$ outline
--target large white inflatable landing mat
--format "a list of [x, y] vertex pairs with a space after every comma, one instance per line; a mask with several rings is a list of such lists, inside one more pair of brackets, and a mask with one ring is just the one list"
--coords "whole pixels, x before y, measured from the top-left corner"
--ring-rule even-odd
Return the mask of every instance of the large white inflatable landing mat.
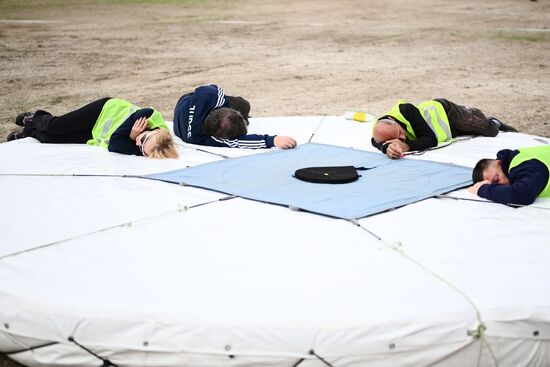
[[[179, 140], [180, 159], [163, 161], [110, 153], [103, 149], [84, 145], [48, 145], [29, 138], [0, 145], [0, 187], [3, 193], [0, 222], [0, 352], [27, 366], [207, 366], [334, 366], [550, 366], [550, 200], [538, 199], [534, 204], [520, 208], [491, 203], [460, 189], [357, 220], [338, 219], [207, 190], [137, 177], [253, 154], [266, 154], [269, 150], [242, 150], [185, 145]], [[360, 123], [335, 116], [252, 118], [250, 132], [295, 136], [299, 144], [317, 143], [377, 152], [370, 144], [372, 123]], [[495, 138], [476, 137], [405, 159], [433, 161], [473, 167], [479, 158], [494, 157], [498, 150], [548, 144], [550, 139], [518, 133], [502, 133]]]

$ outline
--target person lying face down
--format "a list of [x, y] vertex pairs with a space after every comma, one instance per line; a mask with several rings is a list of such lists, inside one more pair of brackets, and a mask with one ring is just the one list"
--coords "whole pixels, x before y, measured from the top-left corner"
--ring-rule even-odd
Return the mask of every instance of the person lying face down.
[[550, 198], [550, 183], [549, 179], [550, 165], [550, 146], [546, 145], [537, 147], [521, 148], [517, 150], [504, 149], [497, 152], [497, 159], [481, 159], [476, 165], [472, 174], [474, 185], [470, 187], [469, 191], [482, 197], [498, 203], [528, 205], [534, 202], [537, 197]]
[[222, 88], [214, 84], [197, 87], [194, 92], [183, 95], [176, 104], [174, 114], [174, 134], [187, 143], [209, 146], [239, 148], [248, 148], [252, 149], [278, 147], [284, 149], [295, 148], [296, 142], [293, 138], [286, 136], [276, 136], [252, 134], [248, 134], [247, 129], [250, 105], [243, 97], [226, 96]]
[[461, 106], [445, 99], [435, 99], [415, 105], [401, 101], [388, 112], [380, 117], [373, 125], [373, 137], [370, 143], [393, 159], [400, 158], [406, 151], [422, 151], [437, 146], [440, 142], [450, 141], [454, 137], [462, 135], [479, 135], [493, 137], [501, 131], [517, 131], [512, 127], [503, 123], [494, 117], [487, 118], [479, 109]]
[[36, 138], [42, 143], [55, 143], [59, 144], [70, 143], [95, 145], [104, 147], [112, 152], [156, 158], [177, 158], [178, 154], [175, 148], [173, 139], [160, 113], [151, 108], [141, 108], [125, 100], [110, 98], [103, 98], [60, 116], [54, 116], [48, 112], [40, 110], [33, 113], [27, 112], [19, 114], [16, 118], [15, 123], [23, 128], [11, 132], [7, 137], [8, 141], [30, 137]]

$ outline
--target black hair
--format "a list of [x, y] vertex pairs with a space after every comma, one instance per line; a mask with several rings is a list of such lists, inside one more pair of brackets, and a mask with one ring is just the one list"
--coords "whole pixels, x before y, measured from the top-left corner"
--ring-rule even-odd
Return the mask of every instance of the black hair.
[[493, 159], [484, 158], [484, 159], [479, 160], [473, 170], [472, 175], [472, 180], [474, 184], [478, 182], [480, 182], [484, 180], [483, 175], [484, 172], [489, 166], [495, 160]]
[[247, 133], [247, 124], [241, 113], [233, 109], [225, 107], [215, 109], [208, 114], [203, 124], [203, 128], [206, 134], [217, 138], [228, 139], [234, 139]]

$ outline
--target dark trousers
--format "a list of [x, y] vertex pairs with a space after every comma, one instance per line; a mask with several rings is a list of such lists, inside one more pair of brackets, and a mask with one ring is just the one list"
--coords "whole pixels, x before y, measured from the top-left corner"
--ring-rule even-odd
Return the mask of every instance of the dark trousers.
[[484, 115], [482, 111], [476, 108], [470, 108], [456, 104], [445, 99], [433, 99], [442, 104], [443, 107], [447, 114], [451, 128], [455, 131], [456, 135], [454, 136], [467, 135], [478, 135], [490, 137], [498, 136], [499, 128]]
[[40, 110], [36, 111], [33, 117], [31, 126], [25, 127], [24, 131], [26, 136], [33, 137], [43, 143], [85, 143], [92, 138], [92, 131], [105, 103], [111, 98], [107, 97], [93, 102], [78, 109], [60, 116], [53, 116], [48, 112]]

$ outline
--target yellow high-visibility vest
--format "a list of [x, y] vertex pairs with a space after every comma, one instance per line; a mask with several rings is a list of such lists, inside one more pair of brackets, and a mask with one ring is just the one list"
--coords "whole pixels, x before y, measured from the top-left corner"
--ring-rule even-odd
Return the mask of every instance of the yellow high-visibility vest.
[[[133, 113], [142, 108], [122, 99], [113, 98], [108, 100], [103, 107], [92, 131], [92, 139], [88, 140], [86, 144], [101, 146], [107, 148], [109, 144], [109, 140], [111, 136], [120, 125]], [[153, 114], [148, 119], [148, 128], [151, 129], [159, 128], [169, 130], [163, 118], [159, 112], [154, 110]]]
[[[441, 103], [432, 100], [430, 101], [423, 102], [416, 106], [419, 110], [422, 116], [437, 138], [438, 143], [448, 141], [452, 139], [451, 131], [449, 121], [446, 113]], [[416, 135], [410, 123], [401, 113], [399, 107], [400, 105], [406, 103], [402, 100], [399, 101], [389, 112], [383, 115], [389, 115], [405, 125], [407, 138], [410, 140], [416, 140]]]
[[[548, 169], [550, 174], [550, 146], [548, 145], [541, 146], [524, 148], [518, 149], [519, 153], [513, 158], [510, 164], [509, 172], [515, 167], [524, 162], [528, 160], [535, 159], [545, 164]], [[545, 187], [538, 197], [550, 197], [550, 178]]]

